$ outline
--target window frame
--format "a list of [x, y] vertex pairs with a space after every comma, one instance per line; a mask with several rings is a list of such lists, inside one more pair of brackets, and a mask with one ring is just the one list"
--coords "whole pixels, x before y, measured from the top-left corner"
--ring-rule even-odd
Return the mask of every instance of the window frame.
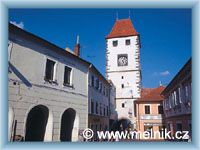
[[[52, 59], [47, 57], [45, 63], [44, 68], [45, 66], [44, 71], [44, 79], [46, 82], [53, 83], [57, 83], [56, 77], [57, 67], [58, 62]], [[52, 79], [48, 79], [47, 76], [47, 62], [50, 61], [54, 63], [53, 70], [53, 72]]]
[[[151, 114], [151, 106], [149, 105], [144, 105], [144, 114], [148, 115]], [[149, 113], [146, 113], [146, 107], [149, 107]]]
[[[64, 74], [63, 85], [66, 86], [72, 86], [72, 76], [73, 68], [70, 67], [66, 65], [64, 67]], [[69, 84], [64, 82], [65, 80], [65, 71], [66, 67], [72, 70], [70, 70], [69, 80]]]

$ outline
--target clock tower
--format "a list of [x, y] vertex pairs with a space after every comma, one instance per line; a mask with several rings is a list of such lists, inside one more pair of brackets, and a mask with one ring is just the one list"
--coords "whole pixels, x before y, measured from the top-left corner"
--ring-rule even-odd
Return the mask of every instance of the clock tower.
[[133, 125], [135, 123], [134, 106], [134, 101], [140, 97], [141, 89], [141, 80], [140, 57], [140, 38], [139, 34], [135, 30], [130, 18], [126, 19], [116, 20], [116, 21], [110, 33], [106, 37], [106, 75], [107, 79], [112, 81], [116, 88], [116, 108], [118, 115], [118, 119], [129, 119]]

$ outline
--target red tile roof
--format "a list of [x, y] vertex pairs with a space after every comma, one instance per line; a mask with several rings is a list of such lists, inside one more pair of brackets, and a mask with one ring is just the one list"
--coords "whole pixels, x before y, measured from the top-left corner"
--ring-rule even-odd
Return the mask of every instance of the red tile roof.
[[149, 101], [147, 102], [151, 101], [153, 102], [156, 101], [163, 101], [164, 99], [165, 98], [161, 95], [162, 91], [166, 88], [164, 86], [160, 86], [157, 88], [143, 88], [141, 91], [141, 98], [135, 101], [138, 102], [144, 102]]
[[106, 39], [119, 37], [134, 36], [138, 35], [138, 34], [134, 28], [134, 27], [130, 19], [122, 19], [120, 20], [116, 20], [116, 21], [111, 31], [106, 37]]

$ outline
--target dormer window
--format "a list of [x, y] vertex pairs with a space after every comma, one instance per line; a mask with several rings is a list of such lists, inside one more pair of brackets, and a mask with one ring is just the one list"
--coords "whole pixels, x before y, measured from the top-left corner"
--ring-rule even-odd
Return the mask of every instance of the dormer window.
[[118, 41], [116, 40], [114, 41], [113, 42], [113, 47], [117, 47], [118, 45]]

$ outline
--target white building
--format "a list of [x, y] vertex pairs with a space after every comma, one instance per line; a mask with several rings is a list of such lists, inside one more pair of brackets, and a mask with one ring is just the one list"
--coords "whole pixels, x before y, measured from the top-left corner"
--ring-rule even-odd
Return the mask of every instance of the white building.
[[116, 20], [116, 21], [110, 33], [106, 37], [106, 46], [107, 44], [106, 51], [106, 71], [107, 79], [112, 81], [116, 88], [116, 108], [118, 115], [118, 119], [129, 119], [133, 124], [135, 123], [134, 114], [134, 101], [138, 98], [140, 98], [140, 94], [141, 90], [140, 86], [141, 84], [141, 80], [140, 57], [140, 39], [139, 35], [134, 28], [132, 23], [130, 19], [123, 19], [121, 20]]
[[[78, 141], [78, 136], [79, 130], [83, 130], [88, 127], [88, 74], [90, 63], [60, 48], [49, 42], [19, 28], [9, 23], [9, 40], [8, 53], [9, 69], [8, 78], [9, 88], [9, 98], [8, 102], [9, 106], [9, 141], [11, 141], [15, 138], [22, 138], [26, 141]], [[76, 48], [80, 45], [76, 45], [75, 52], [78, 52]]]

